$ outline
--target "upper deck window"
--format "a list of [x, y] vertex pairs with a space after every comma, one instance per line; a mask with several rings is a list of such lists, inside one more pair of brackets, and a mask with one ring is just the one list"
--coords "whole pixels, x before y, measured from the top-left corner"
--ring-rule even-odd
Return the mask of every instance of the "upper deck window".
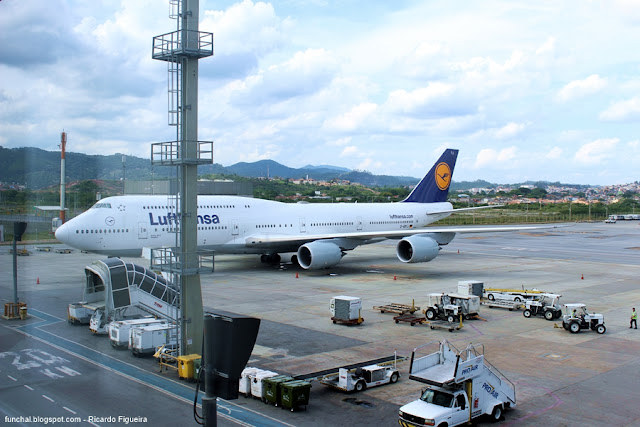
[[111, 204], [109, 203], [99, 203], [101, 202], [97, 203], [91, 208], [111, 208]]

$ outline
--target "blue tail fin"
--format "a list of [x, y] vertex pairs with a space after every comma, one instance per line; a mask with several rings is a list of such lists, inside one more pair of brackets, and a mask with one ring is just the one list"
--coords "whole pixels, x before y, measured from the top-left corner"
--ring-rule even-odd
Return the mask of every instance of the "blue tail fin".
[[438, 202], [446, 202], [458, 153], [457, 149], [446, 149], [439, 159], [427, 174], [413, 190], [403, 202], [429, 203]]

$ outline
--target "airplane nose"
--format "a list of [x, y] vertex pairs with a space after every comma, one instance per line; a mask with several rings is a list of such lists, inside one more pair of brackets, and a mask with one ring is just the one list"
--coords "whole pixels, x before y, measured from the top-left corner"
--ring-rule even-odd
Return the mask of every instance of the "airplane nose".
[[65, 224], [61, 225], [63, 226], [58, 227], [56, 231], [55, 232], [55, 236], [57, 240], [63, 243], [67, 243], [68, 241], [70, 230], [69, 232], [69, 227]]

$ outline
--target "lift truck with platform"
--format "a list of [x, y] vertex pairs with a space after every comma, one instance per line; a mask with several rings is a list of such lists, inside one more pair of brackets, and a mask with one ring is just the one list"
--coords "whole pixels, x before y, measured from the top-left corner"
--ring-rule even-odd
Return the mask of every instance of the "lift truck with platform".
[[[487, 415], [496, 421], [501, 419], [506, 409], [515, 407], [516, 403], [515, 386], [484, 358], [484, 347], [480, 344], [469, 344], [463, 351], [459, 351], [446, 340], [439, 342], [435, 341], [416, 348], [412, 354], [409, 379], [430, 385], [422, 393], [420, 398], [399, 408], [399, 424], [405, 427], [412, 427], [428, 425], [440, 427], [444, 426], [451, 427], [465, 424], [482, 415]], [[439, 343], [439, 351], [422, 356], [416, 354]]]

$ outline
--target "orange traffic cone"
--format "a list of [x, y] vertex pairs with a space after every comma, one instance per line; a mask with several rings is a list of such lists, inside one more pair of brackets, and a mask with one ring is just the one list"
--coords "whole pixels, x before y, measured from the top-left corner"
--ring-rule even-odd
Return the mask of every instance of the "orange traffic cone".
[[36, 284], [40, 284], [40, 281], [38, 276], [37, 279]]
[[397, 276], [395, 274], [393, 280], [397, 280]]
[[584, 276], [583, 273], [581, 276], [581, 280], [584, 280]]
[[296, 271], [296, 276], [294, 277], [299, 278], [299, 275]]

